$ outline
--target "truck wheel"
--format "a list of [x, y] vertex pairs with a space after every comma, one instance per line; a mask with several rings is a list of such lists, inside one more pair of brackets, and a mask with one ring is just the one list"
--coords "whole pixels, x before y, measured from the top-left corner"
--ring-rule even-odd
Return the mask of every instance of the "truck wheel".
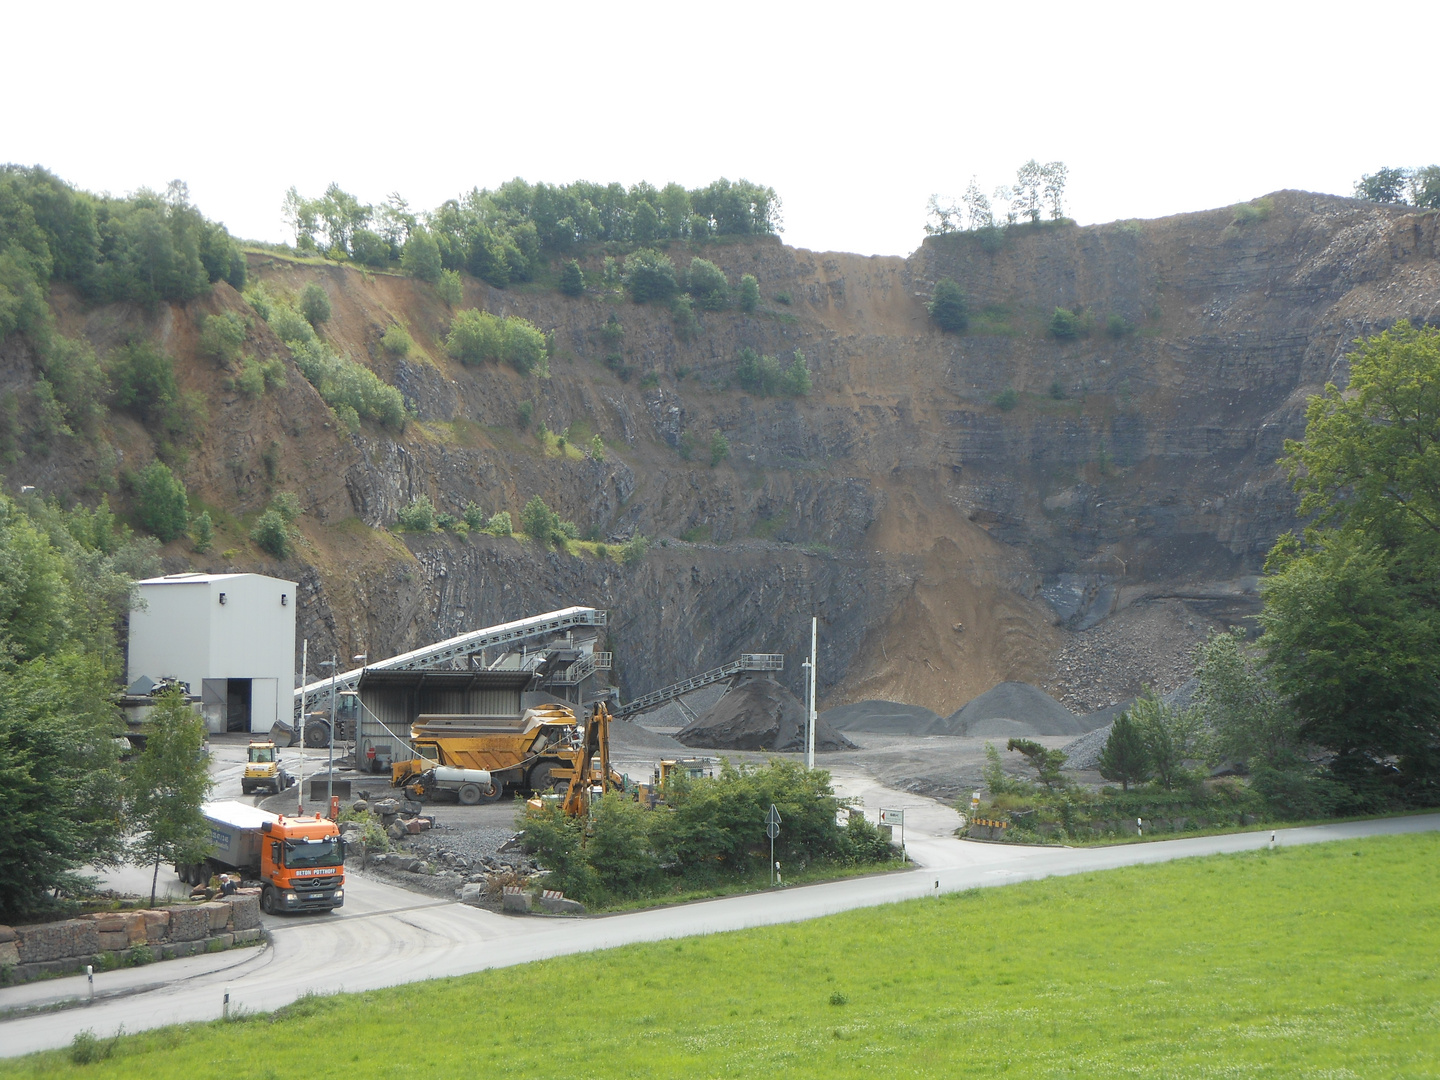
[[532, 769], [529, 778], [529, 785], [534, 795], [543, 795], [552, 793], [565, 794], [569, 787], [569, 781], [561, 780], [552, 780], [552, 774], [559, 766], [553, 762], [542, 762]]
[[459, 802], [464, 805], [477, 805], [481, 800], [481, 788], [477, 785], [468, 783], [463, 785], [458, 789], [457, 794]]
[[489, 786], [480, 790], [480, 803], [493, 803], [499, 800], [503, 792], [503, 785], [492, 779]]
[[322, 722], [310, 721], [305, 725], [304, 743], [307, 748], [323, 748], [329, 745], [330, 739], [329, 724]]
[[249, 795], [253, 792], [253, 786], [245, 781], [242, 781], [242, 794]]
[[275, 909], [272, 886], [266, 885], [262, 887], [260, 902], [260, 906], [263, 913], [274, 915]]

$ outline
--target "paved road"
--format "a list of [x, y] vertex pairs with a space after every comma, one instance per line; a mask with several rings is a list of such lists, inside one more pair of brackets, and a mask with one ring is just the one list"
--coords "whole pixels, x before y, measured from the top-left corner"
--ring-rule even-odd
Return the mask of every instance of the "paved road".
[[[418, 895], [357, 873], [349, 876], [345, 909], [325, 916], [265, 917], [274, 942], [269, 949], [237, 951], [95, 976], [97, 999], [93, 1005], [0, 1021], [0, 1055], [10, 1056], [68, 1044], [82, 1029], [106, 1036], [123, 1024], [127, 1031], [218, 1017], [227, 988], [234, 1008], [269, 1011], [307, 992], [357, 991], [627, 944], [810, 919], [846, 910], [972, 888], [1196, 856], [1258, 849], [1270, 843], [1269, 831], [1098, 848], [1074, 849], [970, 843], [945, 835], [949, 812], [910, 796], [908, 846], [918, 868], [871, 877], [587, 920], [510, 917]], [[1440, 814], [1430, 815], [1279, 831], [1276, 843], [1288, 845], [1440, 829]], [[85, 997], [84, 977], [0, 990], [0, 1011]], [[859, 794], [893, 803], [897, 795], [883, 791]]]

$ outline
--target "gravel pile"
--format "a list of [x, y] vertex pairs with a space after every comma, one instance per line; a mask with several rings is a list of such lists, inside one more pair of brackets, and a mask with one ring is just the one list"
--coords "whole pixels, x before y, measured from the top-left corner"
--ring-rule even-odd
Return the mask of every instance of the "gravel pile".
[[819, 713], [819, 719], [837, 731], [859, 731], [890, 734], [923, 735], [931, 733], [940, 719], [939, 715], [927, 708], [892, 701], [872, 699], [829, 709]]
[[[740, 682], [694, 722], [678, 732], [676, 738], [688, 747], [723, 750], [757, 750], [799, 751], [804, 749], [806, 723], [804, 706], [787, 690], [771, 679], [755, 678]], [[855, 749], [854, 744], [817, 717], [815, 744], [817, 750]]]
[[609, 730], [612, 756], [619, 754], [632, 755], [649, 751], [678, 752], [682, 753], [687, 749], [685, 745], [673, 737], [655, 732], [634, 721], [620, 720], [611, 723]]
[[1192, 611], [1178, 600], [1141, 602], [1107, 619], [1091, 629], [1074, 635], [1057, 657], [1055, 677], [1047, 689], [1075, 712], [1087, 713], [1132, 699], [1151, 686], [1163, 694], [1177, 688], [1193, 674], [1193, 652], [1220, 623]]
[[970, 702], [937, 724], [931, 733], [956, 736], [1015, 737], [1079, 734], [1085, 729], [1079, 720], [1070, 710], [1039, 688], [1022, 682], [1003, 682]]

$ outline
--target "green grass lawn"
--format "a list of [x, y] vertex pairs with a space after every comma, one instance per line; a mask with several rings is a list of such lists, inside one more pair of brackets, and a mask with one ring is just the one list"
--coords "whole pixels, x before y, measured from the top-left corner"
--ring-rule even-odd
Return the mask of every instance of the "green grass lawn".
[[78, 1068], [65, 1050], [0, 1065], [0, 1077], [60, 1074], [189, 1078], [222, 1070], [226, 1078], [288, 1077], [306, 1071], [348, 1077], [947, 1077], [1272, 1076], [1379, 1077], [1440, 1075], [1440, 835], [1426, 833], [1215, 857], [981, 890], [773, 928], [614, 950], [390, 990], [301, 1002], [274, 1015], [124, 1037], [109, 1060]]

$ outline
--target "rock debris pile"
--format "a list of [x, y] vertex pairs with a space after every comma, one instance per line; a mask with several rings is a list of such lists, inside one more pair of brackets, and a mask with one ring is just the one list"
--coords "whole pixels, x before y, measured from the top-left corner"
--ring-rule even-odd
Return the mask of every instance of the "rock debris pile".
[[[751, 678], [736, 685], [713, 706], [676, 734], [676, 738], [686, 746], [709, 749], [799, 751], [804, 749], [806, 725], [805, 710], [801, 702], [777, 683], [767, 678]], [[822, 719], [816, 718], [815, 750], [855, 749], [855, 745]]]

